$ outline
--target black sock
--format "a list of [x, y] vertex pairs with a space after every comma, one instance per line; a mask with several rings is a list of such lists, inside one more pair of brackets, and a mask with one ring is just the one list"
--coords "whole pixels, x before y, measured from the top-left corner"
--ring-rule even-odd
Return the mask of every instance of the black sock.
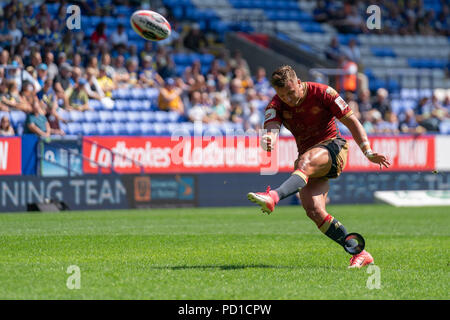
[[298, 192], [299, 192], [299, 189], [303, 188], [307, 183], [308, 178], [307, 177], [304, 173], [298, 170], [297, 170], [279, 187], [275, 190], [278, 194], [280, 200], [285, 198]]
[[329, 214], [325, 219], [323, 223], [318, 228], [328, 237], [337, 243], [342, 246], [353, 247], [358, 244], [353, 238], [345, 242], [345, 238], [348, 233], [345, 227], [336, 219]]

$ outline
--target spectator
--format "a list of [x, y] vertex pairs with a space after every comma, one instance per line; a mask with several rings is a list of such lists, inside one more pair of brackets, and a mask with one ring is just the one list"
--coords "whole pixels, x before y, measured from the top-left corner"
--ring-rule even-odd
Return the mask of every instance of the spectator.
[[213, 96], [213, 103], [211, 109], [211, 113], [210, 117], [212, 121], [216, 121], [220, 123], [225, 122], [229, 117], [229, 112], [227, 107], [221, 94], [216, 92]]
[[52, 52], [47, 52], [45, 55], [45, 61], [44, 61], [48, 68], [48, 71], [47, 71], [49, 79], [54, 79], [58, 73], [58, 68], [56, 64], [54, 62], [54, 56]]
[[135, 44], [133, 44], [129, 46], [128, 53], [128, 60], [131, 60], [134, 61], [138, 66], [140, 61], [138, 52], [137, 47]]
[[146, 56], [148, 56], [152, 57], [155, 53], [155, 51], [153, 45], [151, 41], [145, 41], [144, 47], [140, 52], [140, 57], [142, 61]]
[[136, 87], [137, 87], [139, 83], [138, 72], [138, 64], [135, 60], [129, 59], [128, 59], [126, 63], [126, 66], [127, 72], [129, 76], [127, 83], [129, 88]]
[[62, 101], [65, 109], [70, 109], [70, 103], [69, 105], [68, 95], [65, 93], [73, 86], [71, 78], [72, 74], [72, 67], [68, 63], [64, 63], [60, 65], [60, 73], [56, 77], [54, 81], [54, 88], [58, 99]]
[[333, 37], [329, 45], [325, 50], [325, 54], [326, 58], [335, 62], [339, 62], [339, 60], [342, 55], [342, 50], [338, 41], [337, 37]]
[[387, 112], [391, 112], [392, 110], [390, 102], [388, 98], [388, 92], [387, 90], [383, 88], [379, 88], [376, 93], [376, 96], [372, 104], [372, 107], [378, 110], [381, 114], [382, 118], [385, 118], [385, 116]]
[[152, 60], [151, 56], [145, 56], [143, 60], [143, 66], [139, 74], [139, 77], [140, 85], [144, 87], [155, 87], [159, 85], [163, 85], [164, 84], [164, 80], [162, 78], [155, 70], [152, 66]]
[[247, 130], [252, 129], [257, 130], [262, 129], [263, 120], [262, 119], [261, 113], [258, 109], [257, 105], [255, 101], [251, 101], [248, 105], [249, 111], [245, 118], [245, 129]]
[[387, 112], [386, 115], [385, 121], [381, 121], [378, 125], [376, 130], [380, 133], [393, 134], [398, 134], [399, 132], [399, 124], [397, 116], [394, 112]]
[[14, 136], [15, 134], [14, 128], [12, 127], [9, 117], [5, 115], [1, 118], [0, 127], [0, 136]]
[[[106, 66], [102, 65], [99, 71], [99, 75], [97, 79], [99, 85], [101, 89], [104, 93], [105, 94], [105, 98], [110, 98], [107, 100], [110, 100], [112, 96], [112, 91], [116, 89], [116, 86], [113, 80], [107, 75], [106, 70], [107, 70]], [[112, 102], [112, 106], [110, 101], [106, 104], [112, 108], [114, 102], [111, 100]]]
[[83, 111], [90, 110], [88, 103], [89, 99], [89, 98], [84, 87], [87, 82], [84, 78], [79, 77], [75, 80], [75, 84], [74, 87], [69, 89], [67, 93], [69, 102], [69, 110]]
[[105, 95], [100, 85], [97, 80], [96, 75], [96, 70], [92, 68], [87, 68], [86, 71], [86, 79], [87, 81], [84, 87], [85, 90], [87, 94], [90, 99], [95, 99], [101, 101], [105, 96]]
[[105, 23], [101, 22], [96, 26], [96, 27], [95, 31], [92, 33], [91, 38], [91, 43], [96, 44], [96, 45], [101, 44], [108, 41], [107, 37], [105, 33], [106, 26]]
[[241, 125], [244, 121], [244, 111], [242, 105], [242, 103], [238, 100], [231, 100], [231, 104], [230, 119], [228, 119], [234, 123], [241, 123]]
[[53, 85], [53, 79], [46, 79], [46, 80], [41, 91], [38, 92], [37, 95], [41, 103], [41, 107], [44, 112], [51, 129], [52, 134], [60, 135], [64, 135], [65, 133], [60, 127], [59, 121], [65, 121], [58, 113], [58, 107], [56, 95], [52, 87]]
[[404, 119], [400, 122], [399, 126], [400, 130], [402, 133], [415, 134], [422, 134], [426, 132], [426, 129], [418, 124], [413, 109], [407, 109], [404, 114]]
[[38, 100], [34, 98], [31, 104], [32, 106], [32, 112], [28, 113], [26, 118], [24, 132], [26, 134], [32, 133], [37, 135], [41, 137], [49, 137], [51, 134], [51, 128], [49, 123], [46, 118], [45, 113], [42, 109]]
[[433, 132], [439, 132], [439, 127], [442, 120], [446, 117], [447, 113], [446, 111], [439, 102], [436, 96], [437, 95], [433, 95], [431, 101], [425, 97], [420, 100], [418, 105], [415, 110], [416, 117], [416, 121], [428, 131]]
[[82, 72], [83, 74], [84, 69], [82, 61], [82, 58], [80, 54], [79, 53], [75, 53], [73, 56], [72, 63], [72, 67], [74, 68], [78, 68], [83, 71]]
[[253, 79], [254, 87], [257, 93], [258, 93], [269, 96], [273, 95], [273, 90], [266, 76], [266, 72], [265, 68], [261, 67], [258, 67], [257, 70], [255, 78]]
[[10, 46], [13, 39], [10, 33], [5, 24], [5, 20], [6, 21], [3, 17], [0, 20], [0, 40], [2, 47], [6, 47], [6, 48]]
[[230, 87], [230, 95], [231, 93], [230, 100], [232, 101], [236, 101], [242, 104], [245, 103], [246, 99], [245, 94], [245, 90], [242, 85], [242, 81], [238, 78], [234, 78], [231, 82]]
[[334, 24], [340, 32], [345, 33], [360, 33], [362, 30], [363, 32], [367, 30], [365, 23], [358, 11], [357, 7], [353, 5], [352, 5], [348, 7], [348, 12], [345, 16], [345, 18], [341, 20], [337, 20]]
[[44, 84], [44, 83], [48, 77], [47, 73], [48, 69], [47, 65], [45, 63], [41, 63], [38, 67], [37, 72], [37, 80], [40, 86], [42, 87]]
[[52, 18], [48, 11], [48, 9], [45, 3], [44, 3], [39, 6], [39, 11], [36, 16], [37, 17], [35, 17], [37, 21], [41, 21], [45, 20], [46, 21], [51, 21]]
[[195, 52], [200, 52], [205, 48], [207, 47], [208, 43], [208, 42], [205, 36], [197, 23], [194, 23], [191, 28], [190, 30], [185, 37], [183, 41], [184, 47], [191, 50]]
[[21, 30], [17, 28], [16, 19], [14, 18], [12, 19], [11, 19], [8, 25], [9, 33], [9, 34], [11, 38], [11, 44], [13, 47], [17, 46], [20, 42], [23, 35], [22, 31]]
[[316, 7], [313, 12], [314, 19], [316, 22], [323, 23], [329, 22], [328, 10], [327, 10], [325, 1], [318, 1]]
[[344, 54], [347, 58], [347, 59], [356, 63], [356, 64], [360, 64], [361, 62], [361, 53], [357, 45], [356, 40], [357, 39], [354, 38], [350, 39], [348, 46], [342, 48], [343, 55]]
[[191, 100], [192, 106], [189, 110], [187, 115], [189, 120], [192, 122], [201, 121], [206, 123], [210, 121], [209, 115], [211, 112], [209, 108], [205, 105], [202, 102], [202, 94], [198, 91], [194, 91], [191, 95]]
[[171, 78], [167, 78], [166, 82], [164, 87], [160, 89], [158, 100], [159, 109], [165, 111], [175, 111], [180, 114], [184, 114], [184, 105], [182, 99], [181, 100], [182, 89], [176, 86], [175, 80]]
[[363, 117], [365, 116], [363, 115], [372, 109], [372, 105], [370, 100], [371, 96], [370, 94], [370, 90], [366, 89], [367, 90], [362, 90], [359, 95], [359, 98], [358, 103], [360, 112], [362, 116]]
[[101, 66], [105, 68], [105, 70], [106, 74], [109, 78], [114, 79], [115, 72], [114, 68], [111, 64], [111, 55], [108, 53], [106, 53], [102, 55], [101, 60]]
[[111, 34], [110, 39], [111, 42], [113, 46], [113, 49], [116, 50], [120, 47], [126, 48], [128, 44], [128, 36], [126, 32], [123, 24], [119, 23], [116, 30]]
[[120, 55], [115, 58], [114, 69], [114, 77], [113, 81], [117, 83], [118, 87], [123, 87], [127, 85], [129, 79], [129, 75], [127, 70], [125, 67], [125, 60], [123, 55]]
[[233, 70], [237, 68], [243, 68], [245, 74], [248, 75], [250, 74], [250, 69], [247, 62], [242, 56], [242, 54], [240, 50], [235, 50], [232, 56], [230, 60], [229, 58], [228, 64], [230, 69]]

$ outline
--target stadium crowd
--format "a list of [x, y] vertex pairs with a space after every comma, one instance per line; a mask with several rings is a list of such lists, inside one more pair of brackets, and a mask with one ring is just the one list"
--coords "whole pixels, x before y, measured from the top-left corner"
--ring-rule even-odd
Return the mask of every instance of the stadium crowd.
[[[396, 34], [405, 35], [409, 34], [420, 35], [439, 35], [450, 36], [450, 13], [448, 1], [440, 0], [440, 11], [437, 15], [434, 10], [425, 8], [423, 0], [400, 0], [396, 1], [382, 0], [373, 1], [359, 0], [348, 1], [334, 0], [320, 0], [314, 11], [314, 17], [317, 22], [326, 22], [336, 27], [340, 33], [362, 33], [375, 32], [385, 34]], [[376, 5], [380, 8], [381, 18], [383, 22], [383, 28], [376, 30], [368, 30], [365, 21], [367, 8], [372, 5]]]
[[[182, 75], [177, 72], [173, 54], [179, 52], [197, 52], [208, 53], [211, 42], [196, 24], [185, 25], [171, 19], [173, 31], [170, 38], [159, 43], [146, 42], [141, 51], [133, 44], [129, 45], [126, 27], [119, 22], [108, 36], [105, 23], [98, 23], [92, 34], [85, 34], [83, 30], [67, 30], [66, 25], [66, 2], [62, 1], [58, 11], [51, 17], [44, 2], [35, 13], [32, 3], [24, 5], [20, 2], [13, 0], [0, 8], [0, 110], [5, 114], [1, 120], [0, 135], [19, 134], [7, 115], [10, 110], [19, 110], [28, 114], [22, 133], [33, 133], [45, 137], [65, 134], [59, 123], [68, 121], [61, 114], [61, 109], [68, 112], [91, 110], [90, 101], [98, 100], [107, 108], [114, 109], [113, 91], [118, 89], [155, 87], [159, 90], [158, 105], [159, 110], [175, 111], [188, 121], [201, 121], [211, 124], [229, 122], [242, 124], [243, 128], [260, 129], [263, 121], [262, 111], [274, 92], [270, 85], [264, 68], [260, 67], [252, 77], [247, 63], [238, 51], [230, 53], [225, 49], [205, 68], [198, 59], [183, 70]], [[448, 116], [450, 108], [449, 98], [442, 104], [434, 97], [421, 99], [415, 110], [397, 116], [392, 110], [387, 90], [380, 88], [373, 98], [367, 89], [354, 93], [348, 92], [345, 97], [369, 133], [418, 133], [439, 131], [439, 122]], [[114, 11], [114, 4], [100, 7], [96, 1], [90, 1], [91, 5], [81, 7], [89, 14], [107, 15]]]

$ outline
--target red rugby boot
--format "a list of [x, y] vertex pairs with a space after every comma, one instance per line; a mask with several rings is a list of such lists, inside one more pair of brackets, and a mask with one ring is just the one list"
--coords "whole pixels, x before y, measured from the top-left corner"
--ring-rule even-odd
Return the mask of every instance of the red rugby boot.
[[276, 204], [278, 203], [279, 199], [277, 192], [273, 190], [270, 190], [270, 186], [268, 186], [266, 192], [256, 192], [258, 193], [251, 192], [247, 194], [248, 199], [253, 202], [261, 206], [262, 213], [263, 212], [269, 214], [273, 211]]
[[374, 260], [372, 256], [365, 250], [364, 250], [358, 254], [352, 256], [352, 258], [350, 258], [350, 264], [348, 268], [360, 268], [367, 265], [375, 263], [374, 262]]

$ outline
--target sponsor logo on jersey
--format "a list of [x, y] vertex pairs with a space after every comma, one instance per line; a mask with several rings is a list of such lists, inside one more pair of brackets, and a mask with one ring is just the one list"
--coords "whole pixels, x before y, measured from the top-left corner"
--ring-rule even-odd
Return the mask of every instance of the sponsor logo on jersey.
[[265, 113], [265, 121], [268, 121], [275, 118], [276, 116], [276, 110], [274, 109], [267, 109]]
[[338, 97], [334, 100], [335, 102], [339, 107], [343, 112], [348, 106], [348, 105], [342, 98], [342, 97], [338, 96], [340, 97]]

